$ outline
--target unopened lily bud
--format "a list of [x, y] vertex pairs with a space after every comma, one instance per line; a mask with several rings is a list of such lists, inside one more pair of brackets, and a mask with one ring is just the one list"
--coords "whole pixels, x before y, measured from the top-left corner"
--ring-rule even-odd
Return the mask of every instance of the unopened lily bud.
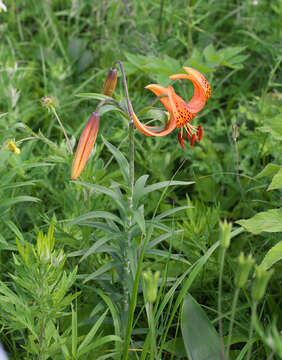
[[228, 223], [225, 219], [224, 221], [219, 223], [221, 232], [220, 237], [220, 243], [221, 247], [222, 247], [226, 249], [229, 247], [230, 243], [230, 236], [232, 228], [232, 223]]
[[143, 272], [143, 277], [145, 281], [145, 295], [148, 302], [152, 303], [156, 300], [158, 287], [158, 282], [160, 274], [160, 273], [161, 272], [157, 271], [153, 274], [151, 270], [147, 270], [146, 272]]
[[246, 283], [251, 269], [254, 263], [254, 259], [253, 259], [251, 254], [246, 258], [245, 258], [243, 253], [241, 252], [238, 259], [238, 267], [235, 278], [235, 284], [238, 288], [242, 288], [245, 284]]
[[268, 271], [262, 266], [260, 265], [261, 266], [256, 266], [255, 271], [255, 275], [256, 275], [253, 286], [252, 293], [252, 298], [257, 301], [258, 301], [264, 296], [267, 284], [274, 271], [273, 269]]
[[94, 111], [91, 115], [81, 135], [77, 148], [73, 162], [72, 166], [72, 170], [71, 177], [73, 180], [77, 179], [83, 170], [89, 157], [96, 140], [99, 126], [99, 122], [100, 118], [98, 113]]
[[111, 68], [108, 73], [107, 77], [104, 83], [102, 91], [102, 94], [112, 97], [112, 95], [115, 90], [117, 82], [117, 69], [113, 68]]

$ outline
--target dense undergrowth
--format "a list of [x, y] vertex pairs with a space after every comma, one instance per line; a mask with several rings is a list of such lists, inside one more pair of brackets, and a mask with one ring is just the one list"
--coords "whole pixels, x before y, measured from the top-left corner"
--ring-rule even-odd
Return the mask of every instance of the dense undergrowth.
[[[225, 359], [282, 359], [281, 320], [281, 198], [282, 178], [281, 155], [282, 150], [281, 85], [281, 26], [282, 4], [279, 0], [238, 1], [234, 0], [122, 1], [13, 0], [7, 3], [7, 12], [0, 12], [0, 322], [0, 338], [11, 359], [185, 359], [220, 359], [220, 336], [225, 346]], [[170, 85], [169, 75], [181, 72], [183, 66], [194, 67], [206, 76], [212, 87], [212, 96], [195, 121], [205, 129], [201, 145], [179, 147], [176, 131], [165, 137], [147, 137], [136, 130], [134, 138], [135, 186], [131, 194], [130, 184], [128, 120], [109, 108], [101, 112], [99, 135], [92, 156], [78, 181], [70, 181], [72, 157], [53, 111], [43, 108], [41, 98], [51, 95], [56, 101], [55, 108], [74, 147], [89, 116], [100, 102], [81, 93], [100, 93], [108, 70], [117, 59], [123, 62], [133, 108], [143, 121], [161, 115], [162, 105], [158, 101], [148, 113], [140, 111], [151, 104], [155, 97], [143, 87], [151, 83]], [[178, 94], [188, 101], [193, 91], [191, 83], [184, 81], [172, 83]], [[121, 75], [113, 97], [126, 108]], [[253, 264], [247, 280], [238, 286], [238, 276]], [[229, 246], [223, 247], [224, 232], [231, 241]], [[236, 298], [236, 312], [231, 310]]]

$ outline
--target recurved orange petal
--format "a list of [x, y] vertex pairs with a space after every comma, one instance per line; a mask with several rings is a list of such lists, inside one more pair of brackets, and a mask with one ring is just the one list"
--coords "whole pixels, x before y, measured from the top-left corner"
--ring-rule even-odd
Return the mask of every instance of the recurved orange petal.
[[167, 88], [157, 84], [152, 84], [148, 85], [144, 88], [151, 90], [157, 97], [162, 95], [166, 95], [166, 97], [163, 97], [159, 99], [167, 110], [170, 112], [171, 110], [170, 103], [168, 97], [168, 90]]
[[210, 85], [203, 75], [195, 69], [188, 67], [184, 67], [184, 70], [189, 74], [180, 74], [170, 75], [170, 79], [174, 80], [175, 79], [187, 79], [193, 82], [194, 88], [194, 93], [192, 99], [188, 102], [187, 106], [187, 110], [194, 114], [200, 111], [204, 107], [206, 102], [209, 98], [211, 94], [211, 89]]
[[154, 127], [150, 127], [145, 125], [141, 123], [136, 115], [132, 109], [132, 118], [135, 125], [138, 130], [144, 134], [148, 136], [163, 136], [167, 135], [175, 129], [176, 125], [174, 118], [170, 114], [170, 118], [167, 123], [164, 129], [160, 131], [154, 130]]
[[78, 178], [84, 168], [89, 157], [92, 149], [95, 143], [98, 131], [99, 123], [99, 114], [95, 112], [91, 114], [91, 115], [81, 135], [77, 148], [75, 156], [73, 161], [72, 168], [71, 178], [74, 180]]

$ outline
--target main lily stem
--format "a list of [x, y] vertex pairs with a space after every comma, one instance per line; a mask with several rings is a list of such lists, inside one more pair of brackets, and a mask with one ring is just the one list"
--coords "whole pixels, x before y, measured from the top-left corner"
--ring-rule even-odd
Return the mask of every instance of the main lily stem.
[[129, 127], [129, 169], [130, 189], [130, 209], [133, 210], [133, 199], [134, 179], [134, 134], [135, 126], [133, 122], [130, 122]]
[[[129, 211], [127, 227], [127, 240], [128, 244], [124, 249], [124, 268], [125, 274], [124, 297], [124, 310], [127, 320], [127, 324], [125, 336], [125, 342], [127, 344], [127, 350], [129, 343], [130, 340], [128, 332], [128, 323], [130, 323], [130, 312], [128, 315], [129, 296], [128, 283], [130, 280], [130, 264], [128, 251], [130, 251], [131, 243], [131, 235], [130, 230], [132, 222], [133, 199], [134, 179], [134, 133], [135, 127], [132, 116], [132, 108], [129, 96], [126, 78], [125, 72], [121, 61], [117, 60], [116, 63], [118, 63], [122, 74], [122, 78], [129, 116], [130, 117], [129, 130], [129, 200]], [[132, 304], [130, 304], [130, 308], [132, 309]]]

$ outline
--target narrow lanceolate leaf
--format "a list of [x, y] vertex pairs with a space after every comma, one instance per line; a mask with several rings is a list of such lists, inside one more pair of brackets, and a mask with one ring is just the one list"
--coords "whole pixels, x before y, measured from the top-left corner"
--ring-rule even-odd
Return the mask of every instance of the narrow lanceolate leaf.
[[79, 224], [82, 222], [88, 221], [88, 220], [100, 218], [112, 220], [118, 223], [122, 224], [122, 222], [119, 217], [109, 212], [105, 211], [94, 211], [82, 215], [70, 221], [69, 224]]
[[221, 358], [220, 351], [220, 345], [219, 336], [205, 313], [201, 307], [191, 295], [189, 293], [185, 296], [182, 310], [181, 325], [182, 334], [187, 354], [190, 360], [218, 360]]
[[181, 206], [168, 210], [157, 216], [156, 215], [156, 220], [160, 220], [164, 218], [172, 215], [179, 211], [181, 211], [188, 208], [192, 208], [192, 206]]
[[123, 154], [114, 146], [110, 143], [103, 137], [102, 138], [105, 144], [109, 150], [115, 158], [118, 163], [122, 174], [127, 186], [129, 186], [129, 165], [127, 160]]
[[91, 99], [95, 99], [100, 101], [103, 100], [110, 98], [106, 95], [104, 95], [100, 93], [80, 93], [75, 96], [77, 97]]
[[162, 189], [162, 188], [171, 186], [176, 185], [183, 185], [185, 186], [193, 184], [195, 182], [177, 181], [169, 181], [159, 182], [145, 187], [145, 184], [148, 178], [148, 175], [144, 175], [137, 180], [134, 189], [134, 196], [133, 198], [134, 204], [137, 204], [140, 198], [145, 195], [156, 190]]
[[253, 217], [249, 219], [245, 220], [240, 220], [236, 222], [238, 223], [249, 231], [255, 234], [259, 234], [261, 232], [278, 232], [282, 231], [282, 208], [278, 208], [280, 209], [274, 209], [263, 212], [257, 214]]
[[185, 185], [185, 186], [193, 184], [195, 182], [177, 181], [163, 181], [165, 182], [161, 182], [145, 187], [143, 195], [147, 194], [151, 192], [168, 186], [179, 185]]
[[9, 207], [18, 203], [23, 202], [37, 202], [41, 201], [40, 199], [35, 197], [29, 196], [18, 196], [11, 199], [9, 199], [1, 201], [0, 208], [0, 209]]
[[146, 228], [144, 214], [144, 205], [141, 205], [137, 210], [133, 210], [134, 218], [135, 222], [136, 221], [140, 228], [143, 234], [147, 233], [146, 232]]
[[126, 214], [127, 214], [127, 205], [124, 199], [121, 194], [117, 191], [115, 191], [106, 187], [98, 185], [86, 183], [84, 182], [77, 181], [74, 183], [79, 184], [99, 193], [102, 193], [107, 195], [111, 197], [116, 203], [121, 213]]

